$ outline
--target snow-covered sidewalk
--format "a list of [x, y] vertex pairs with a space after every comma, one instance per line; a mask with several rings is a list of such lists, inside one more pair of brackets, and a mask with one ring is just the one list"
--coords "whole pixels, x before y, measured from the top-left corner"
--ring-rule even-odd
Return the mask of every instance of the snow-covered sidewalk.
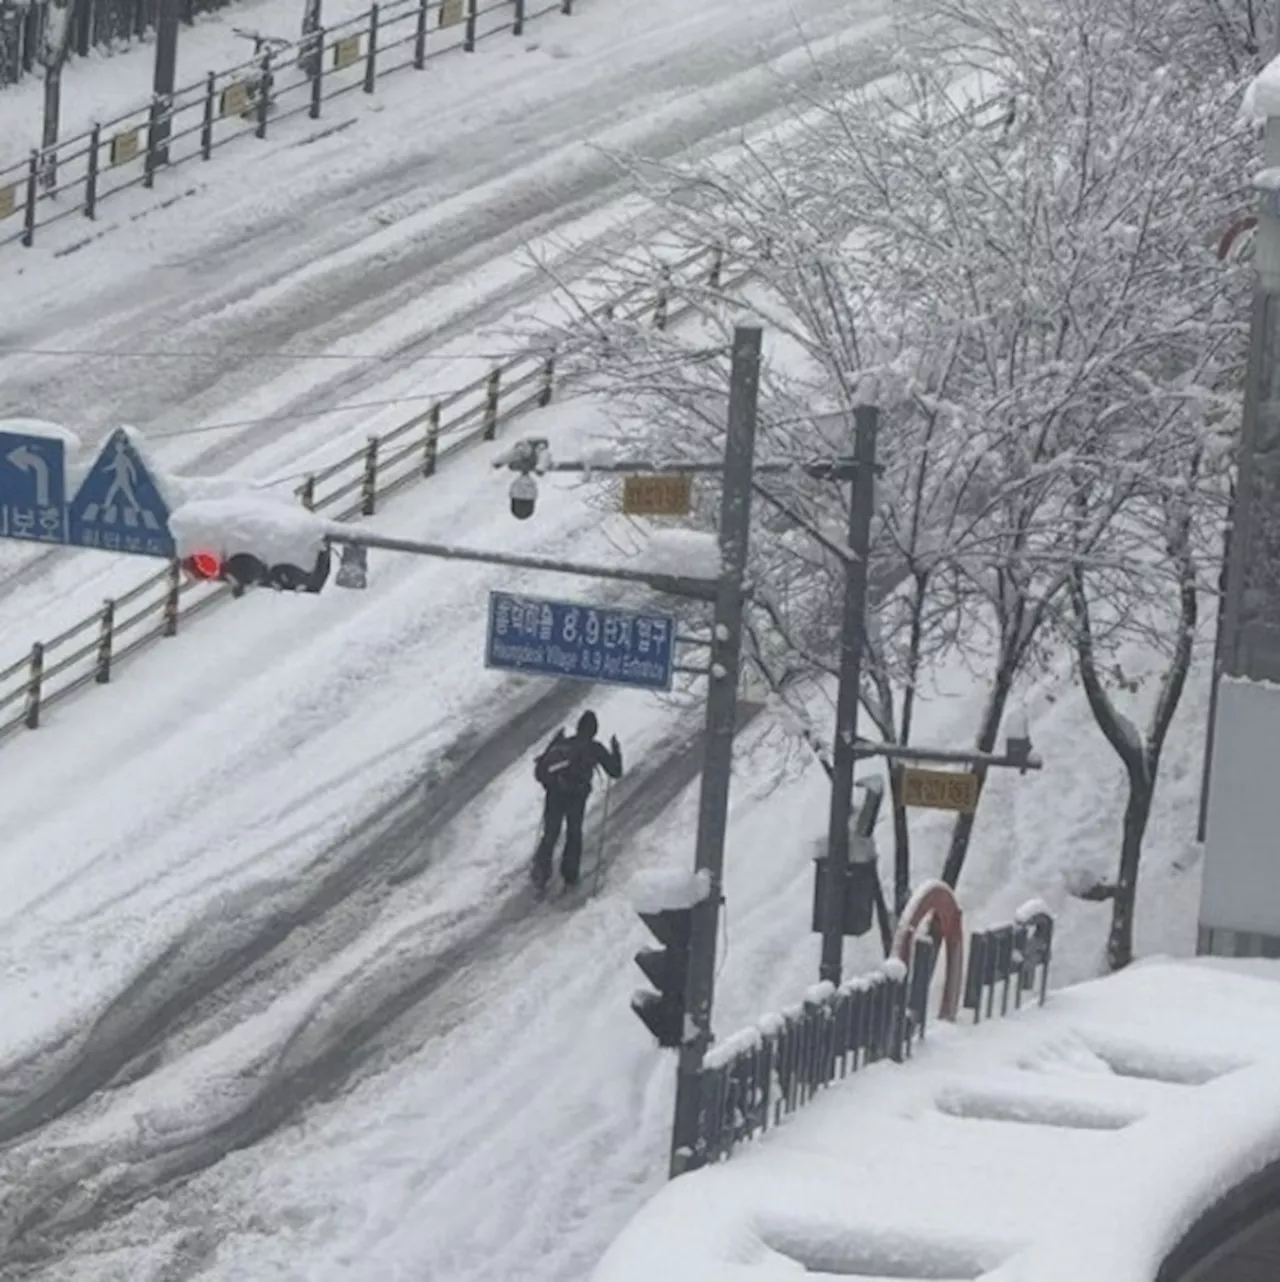
[[666, 1185], [625, 1228], [597, 1267], [592, 1282], [740, 1282], [797, 1276], [1010, 1280], [1022, 1282], [1149, 1282], [1191, 1223], [1229, 1189], [1280, 1156], [1280, 962], [1219, 963], [1157, 961], [1053, 994], [1047, 1006], [976, 1028], [934, 1025], [911, 1063], [879, 1065], [832, 1088], [793, 1119], [725, 1162]]

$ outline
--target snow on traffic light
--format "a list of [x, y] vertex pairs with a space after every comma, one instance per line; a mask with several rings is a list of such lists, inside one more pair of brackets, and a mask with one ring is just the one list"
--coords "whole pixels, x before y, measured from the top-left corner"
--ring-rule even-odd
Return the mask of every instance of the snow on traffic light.
[[266, 586], [285, 591], [320, 593], [331, 570], [327, 538], [332, 524], [296, 504], [256, 492], [223, 493], [214, 496], [190, 498], [173, 512], [169, 522], [184, 570], [195, 580], [229, 582], [238, 593], [251, 586]]

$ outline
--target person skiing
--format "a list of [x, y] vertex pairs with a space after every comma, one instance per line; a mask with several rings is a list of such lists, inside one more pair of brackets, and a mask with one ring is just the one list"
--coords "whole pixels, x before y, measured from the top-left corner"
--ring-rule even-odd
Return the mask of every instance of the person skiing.
[[614, 780], [622, 775], [622, 757], [617, 737], [612, 736], [608, 750], [596, 740], [599, 719], [589, 709], [580, 716], [574, 736], [566, 736], [561, 728], [535, 763], [535, 777], [545, 790], [542, 835], [534, 857], [533, 880], [541, 891], [550, 880], [554, 853], [563, 826], [567, 829], [561, 861], [561, 873], [566, 887], [573, 887], [579, 881], [585, 808], [590, 794], [595, 770], [601, 768]]

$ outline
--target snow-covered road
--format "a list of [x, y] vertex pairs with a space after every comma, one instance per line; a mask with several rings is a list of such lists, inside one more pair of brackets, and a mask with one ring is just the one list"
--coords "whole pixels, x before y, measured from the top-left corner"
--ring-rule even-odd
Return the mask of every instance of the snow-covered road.
[[[127, 678], [64, 705], [49, 726], [7, 747], [0, 950], [0, 1272], [2, 1282], [267, 1282], [271, 1279], [579, 1282], [614, 1230], [662, 1176], [672, 1068], [628, 1011], [636, 921], [622, 890], [632, 869], [688, 866], [694, 821], [698, 707], [636, 694], [520, 681], [482, 669], [485, 594], [492, 586], [587, 597], [555, 579], [377, 556], [367, 594], [251, 595], [145, 656], [146, 684]], [[768, 115], [783, 91], [762, 57], [844, 59], [870, 76], [882, 65], [874, 7], [826, 0], [582, 1], [572, 20], [424, 80], [392, 79], [341, 134], [297, 146], [303, 134], [214, 162], [195, 194], [67, 257], [25, 259], [2, 342], [117, 354], [63, 359], [11, 351], [0, 365], [6, 412], [64, 418], [90, 439], [121, 417], [159, 434], [277, 416], [272, 422], [169, 437], [160, 454], [169, 466], [274, 476], [309, 451], [359, 436], [399, 409], [317, 414], [332, 403], [412, 397], [473, 375], [500, 328], [539, 301], [547, 282], [518, 249], [646, 234], [655, 228], [598, 147], [632, 143], [669, 154]], [[817, 958], [808, 930], [810, 839], [824, 828], [826, 780], [761, 716], [743, 734], [735, 790], [718, 1032], [793, 997]], [[537, 817], [529, 750], [587, 699], [625, 746], [628, 780], [614, 793], [606, 893], [573, 911], [531, 906], [522, 880]], [[535, 521], [517, 526], [483, 447], [378, 514], [378, 532], [610, 559], [636, 534], [552, 477]], [[9, 553], [0, 635], [19, 646], [68, 611], [83, 612], [135, 571], [104, 555]], [[1073, 822], [1051, 775], [1020, 811], [1011, 789], [988, 789], [974, 906], [1047, 888], [1025, 883], [1051, 861], [1036, 818], [1048, 805]], [[943, 743], [967, 736], [979, 692], [961, 670], [922, 718]], [[530, 423], [567, 447], [598, 425], [597, 407], [557, 403]], [[279, 349], [380, 358], [347, 362], [265, 360]]]
[[[672, 1069], [628, 1010], [639, 931], [624, 890], [633, 869], [687, 867], [694, 833], [697, 709], [636, 694], [516, 681], [481, 669], [485, 588], [516, 585], [511, 576], [385, 556], [366, 594], [246, 598], [154, 656], [170, 699], [139, 703], [122, 682], [69, 709], [13, 759], [4, 800], [6, 899], [0, 925], [0, 1186], [0, 1276], [7, 1282], [444, 1278], [461, 1282], [576, 1282], [663, 1171]], [[801, 992], [817, 962], [808, 926], [811, 841], [825, 828], [825, 776], [803, 757], [792, 760], [767, 714], [741, 736], [729, 846], [728, 912], [716, 1025], [721, 1034]], [[613, 795], [610, 875], [602, 897], [569, 911], [531, 905], [522, 880], [537, 819], [528, 750], [587, 698], [625, 745], [628, 785]], [[1061, 887], [1036, 881], [1099, 800], [1088, 778], [1064, 790], [1051, 744], [1080, 740], [1078, 719], [1050, 742], [1042, 729], [1062, 707], [1040, 710], [1032, 732], [1051, 760], [1043, 780], [1001, 781], [985, 797], [968, 904], [978, 921], [1041, 888], [1061, 907]], [[535, 520], [521, 527], [505, 513], [505, 482], [481, 451], [459, 461], [452, 484], [426, 507], [407, 494], [376, 520], [386, 532], [434, 538], [465, 527], [471, 540], [605, 559], [629, 532], [551, 480]], [[944, 744], [965, 736], [983, 695], [962, 667], [925, 700], [920, 733]], [[565, 447], [598, 424], [598, 411], [568, 402], [532, 421]], [[918, 876], [942, 856], [940, 817], [919, 824]], [[530, 591], [575, 592], [539, 576], [516, 576]], [[850, 966], [869, 965], [874, 946], [851, 947]], [[1041, 827], [1050, 807], [1063, 832]]]
[[[197, 170], [191, 196], [110, 229], [102, 239], [65, 257], [52, 257], [54, 244], [0, 263], [12, 292], [0, 343], [0, 412], [63, 421], [94, 442], [111, 426], [126, 421], [154, 437], [166, 466], [195, 473], [233, 472], [256, 479], [298, 473], [327, 445], [356, 443], [484, 371], [488, 352], [511, 349], [518, 316], [550, 291], [550, 277], [530, 260], [530, 245], [556, 272], [571, 277], [579, 254], [653, 235], [661, 223], [633, 197], [612, 153], [632, 147], [655, 157], [711, 148], [777, 112], [786, 92], [780, 72], [802, 81], [839, 62], [850, 79], [873, 78], [886, 67], [888, 23], [879, 0], [717, 0], [691, 7], [673, 0], [584, 0], [572, 17], [546, 19], [525, 37], [387, 81], [374, 100], [334, 105], [351, 127], [332, 134], [338, 115], [229, 153]], [[96, 555], [10, 544], [0, 547], [0, 637], [22, 620], [16, 648], [61, 628], [144, 576], [146, 570]], [[334, 413], [335, 405], [381, 406]]]

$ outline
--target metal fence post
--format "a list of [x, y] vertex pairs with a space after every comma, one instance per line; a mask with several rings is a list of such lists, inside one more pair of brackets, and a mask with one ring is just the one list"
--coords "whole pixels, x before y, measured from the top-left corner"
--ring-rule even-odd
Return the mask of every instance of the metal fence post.
[[538, 403], [539, 407], [547, 407], [553, 399], [554, 390], [556, 353], [554, 345], [549, 351], [543, 365], [541, 390], [539, 394]]
[[178, 634], [178, 628], [182, 579], [181, 564], [176, 558], [170, 563], [168, 585], [163, 610], [163, 619], [162, 636], [172, 637]]
[[464, 41], [464, 52], [474, 52], [476, 43], [477, 6], [477, 0], [467, 0], [466, 23]]
[[483, 423], [483, 440], [490, 441], [495, 439], [498, 416], [500, 393], [500, 381], [501, 373], [500, 368], [495, 366], [491, 371], [487, 379]]
[[713, 250], [711, 267], [708, 276], [708, 286], [712, 289], [720, 289], [724, 260], [723, 248], [718, 246]]
[[429, 6], [430, 0], [419, 0], [414, 47], [414, 57], [413, 62], [415, 69], [420, 70], [424, 68], [427, 35]]
[[377, 3], [372, 3], [369, 12], [369, 21], [368, 44], [363, 87], [363, 91], [367, 94], [371, 94], [375, 91], [377, 45], [378, 33], [379, 11]]
[[299, 490], [299, 497], [302, 504], [308, 511], [315, 511], [315, 491], [316, 479], [314, 475], [308, 475]]
[[96, 661], [95, 682], [99, 684], [105, 684], [110, 682], [113, 645], [115, 602], [111, 599], [106, 599], [102, 610], [100, 622], [100, 630]]
[[213, 146], [213, 130], [215, 114], [216, 73], [212, 72], [207, 73], [201, 132], [201, 158], [206, 161], [210, 159]]
[[316, 49], [315, 61], [310, 83], [310, 93], [309, 118], [314, 120], [320, 118], [323, 95], [324, 58], [323, 54], [327, 30], [322, 26], [318, 26], [312, 36]]
[[36, 222], [36, 208], [38, 197], [38, 189], [40, 154], [38, 150], [34, 149], [30, 152], [27, 184], [26, 203], [24, 213], [24, 226], [21, 241], [24, 247], [32, 247]]
[[439, 403], [435, 402], [428, 411], [424, 443], [423, 466], [423, 477], [429, 477], [435, 474], [438, 460], [438, 443], [441, 412]]
[[268, 49], [263, 55], [257, 105], [257, 122], [255, 134], [258, 139], [265, 139], [267, 135], [267, 119], [272, 87], [272, 52]]
[[84, 210], [85, 216], [91, 220], [96, 219], [97, 187], [99, 171], [100, 137], [100, 124], [96, 122], [91, 126], [87, 163]]
[[512, 34], [517, 37], [523, 34], [525, 15], [525, 0], [515, 0], [515, 11], [512, 29]]
[[24, 720], [26, 728], [33, 730], [38, 728], [40, 719], [42, 684], [44, 665], [44, 644], [36, 641], [32, 646], [29, 664], [29, 669]]
[[154, 174], [157, 167], [158, 126], [160, 98], [153, 94], [148, 109], [146, 149], [143, 160], [143, 186], [149, 189], [154, 186]]
[[361, 490], [362, 503], [361, 510], [363, 516], [372, 516], [375, 512], [376, 504], [378, 440], [377, 436], [370, 436], [366, 447]]

